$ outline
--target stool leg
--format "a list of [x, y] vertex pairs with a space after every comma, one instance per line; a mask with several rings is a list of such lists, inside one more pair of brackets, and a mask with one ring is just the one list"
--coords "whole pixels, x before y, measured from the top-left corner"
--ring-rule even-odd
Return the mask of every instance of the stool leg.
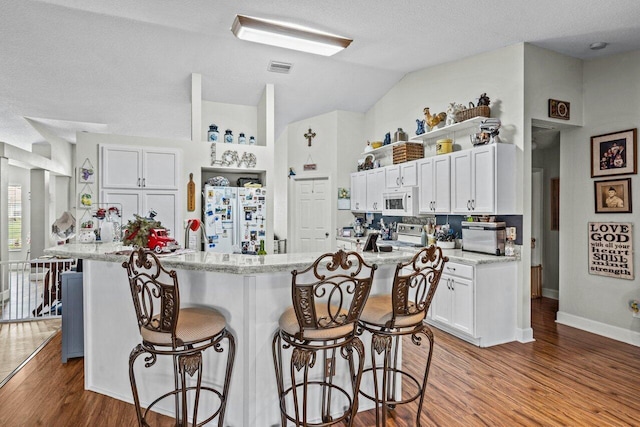
[[286, 404], [283, 397], [284, 393], [282, 365], [282, 352], [280, 331], [278, 329], [274, 335], [272, 345], [272, 352], [274, 364], [276, 379], [281, 417], [281, 426], [286, 427], [286, 418], [284, 414], [286, 413]]
[[[427, 325], [423, 323], [421, 327], [417, 332], [425, 335], [429, 341], [429, 350], [422, 385], [420, 392], [420, 397], [418, 405], [417, 415], [416, 420], [416, 426], [421, 427], [420, 418], [423, 404], [428, 378], [433, 351], [434, 343], [434, 336], [432, 331]], [[417, 345], [421, 345], [421, 340], [416, 334], [412, 334], [412, 342]]]
[[197, 413], [201, 388], [202, 374], [202, 352], [199, 351], [192, 354], [180, 355], [178, 358], [178, 362], [180, 378], [181, 411], [177, 411], [181, 414], [181, 421], [176, 420], [177, 424], [185, 426], [189, 425], [188, 418], [187, 394], [188, 388], [186, 375], [189, 374], [190, 377], [197, 373], [197, 380], [192, 421], [192, 425], [197, 425]]
[[[131, 387], [134, 400], [134, 404], [136, 411], [137, 418], [139, 427], [143, 427], [147, 426], [147, 424], [143, 417], [137, 387], [134, 371], [134, 365], [135, 361], [139, 356], [145, 352], [141, 344], [139, 344], [131, 351], [129, 359], [129, 374]], [[155, 355], [151, 355], [153, 362], [151, 364], [155, 363]]]
[[[308, 415], [307, 411], [308, 393], [308, 380], [310, 367], [315, 365], [316, 359], [316, 352], [311, 350], [296, 348], [294, 348], [291, 359], [290, 368], [290, 372], [292, 383], [292, 393], [296, 424], [298, 426], [305, 426], [308, 424], [307, 419]], [[295, 372], [303, 369], [302, 392], [302, 421], [300, 418], [300, 411], [298, 401], [299, 401], [297, 387]]]
[[224, 335], [228, 340], [228, 354], [226, 371], [225, 376], [225, 383], [223, 389], [223, 400], [221, 408], [219, 415], [218, 424], [219, 427], [223, 426], [225, 412], [227, 403], [231, 377], [235, 360], [235, 339], [233, 335], [227, 330], [225, 330]]
[[[353, 392], [353, 399], [351, 411], [348, 421], [348, 427], [352, 427], [356, 413], [357, 415], [359, 404], [359, 395], [360, 385], [364, 364], [364, 346], [362, 342], [358, 337], [354, 337], [352, 341], [348, 345], [347, 349], [349, 356], [352, 380]], [[353, 351], [354, 347], [358, 355], [358, 365], [357, 372], [354, 372], [353, 367]]]

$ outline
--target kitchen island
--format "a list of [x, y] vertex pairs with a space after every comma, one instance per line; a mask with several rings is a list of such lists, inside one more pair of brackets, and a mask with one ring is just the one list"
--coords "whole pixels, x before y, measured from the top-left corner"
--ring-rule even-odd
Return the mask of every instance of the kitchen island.
[[[166, 268], [178, 270], [181, 306], [205, 305], [214, 307], [222, 312], [237, 340], [237, 351], [225, 424], [231, 426], [266, 426], [279, 425], [280, 419], [271, 351], [271, 342], [280, 315], [291, 303], [291, 270], [305, 268], [314, 262], [321, 253], [281, 254], [258, 256], [196, 252], [168, 255], [160, 260]], [[85, 388], [125, 401], [132, 402], [128, 373], [128, 358], [130, 352], [140, 340], [126, 273], [121, 264], [129, 257], [117, 252], [129, 248], [114, 244], [69, 244], [46, 249], [47, 254], [83, 259], [84, 278]], [[394, 251], [387, 253], [363, 253], [366, 262], [379, 265], [374, 277], [372, 294], [389, 292], [396, 263], [410, 259], [413, 253], [406, 251]], [[165, 389], [173, 383], [170, 361], [159, 358], [156, 366], [142, 373], [141, 363], [135, 368], [141, 371], [139, 386], [143, 407], [150, 401], [144, 399]], [[473, 266], [511, 265], [515, 271], [513, 260], [502, 257], [463, 253], [459, 251], [445, 251], [450, 259]], [[204, 370], [211, 375], [202, 382], [219, 385], [225, 358], [209, 356]], [[361, 410], [372, 407], [371, 402], [361, 398]], [[202, 402], [201, 414], [207, 413], [207, 402]], [[515, 295], [515, 272], [512, 285]]]

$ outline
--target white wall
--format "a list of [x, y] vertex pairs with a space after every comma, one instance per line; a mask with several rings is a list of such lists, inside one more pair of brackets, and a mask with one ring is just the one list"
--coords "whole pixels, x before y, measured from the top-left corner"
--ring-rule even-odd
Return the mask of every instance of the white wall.
[[30, 188], [30, 173], [29, 169], [13, 166], [8, 166], [8, 185], [20, 185], [22, 192], [22, 231], [21, 236], [22, 246], [22, 250], [13, 250], [9, 251], [8, 260], [13, 261], [19, 261], [27, 259], [27, 251], [29, 250], [28, 239], [30, 228], [30, 202], [29, 198]]
[[[640, 298], [637, 271], [635, 280], [626, 280], [588, 274], [588, 222], [634, 222], [633, 238], [636, 246], [640, 244], [637, 220], [638, 214], [594, 214], [594, 180], [590, 176], [590, 136], [598, 135], [638, 127], [640, 106], [640, 51], [584, 62], [584, 128], [562, 132], [560, 150], [561, 190], [560, 277], [560, 310], [558, 314], [558, 321], [635, 344], [640, 346], [640, 319], [634, 319], [628, 307], [628, 300]], [[640, 183], [637, 175], [632, 175], [632, 200], [640, 200]], [[633, 257], [634, 269], [639, 269], [637, 248]]]

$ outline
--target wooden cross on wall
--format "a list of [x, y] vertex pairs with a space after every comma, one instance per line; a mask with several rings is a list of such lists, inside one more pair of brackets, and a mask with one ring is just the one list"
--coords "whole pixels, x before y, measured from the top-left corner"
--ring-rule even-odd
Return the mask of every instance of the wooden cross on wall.
[[304, 136], [308, 141], [308, 145], [310, 148], [312, 140], [316, 135], [316, 133], [311, 131], [313, 130], [310, 127], [308, 131], [308, 132], [304, 134]]

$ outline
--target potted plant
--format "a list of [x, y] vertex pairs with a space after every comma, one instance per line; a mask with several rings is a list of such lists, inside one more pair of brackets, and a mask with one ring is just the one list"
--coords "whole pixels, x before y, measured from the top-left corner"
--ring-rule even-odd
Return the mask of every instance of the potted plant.
[[452, 229], [440, 229], [436, 230], [435, 235], [436, 241], [436, 245], [444, 249], [455, 249], [455, 235]]
[[164, 229], [160, 222], [152, 218], [147, 218], [134, 214], [134, 219], [128, 221], [127, 225], [124, 228], [124, 232], [123, 245], [130, 245], [136, 247], [147, 247], [150, 233], [154, 229]]

